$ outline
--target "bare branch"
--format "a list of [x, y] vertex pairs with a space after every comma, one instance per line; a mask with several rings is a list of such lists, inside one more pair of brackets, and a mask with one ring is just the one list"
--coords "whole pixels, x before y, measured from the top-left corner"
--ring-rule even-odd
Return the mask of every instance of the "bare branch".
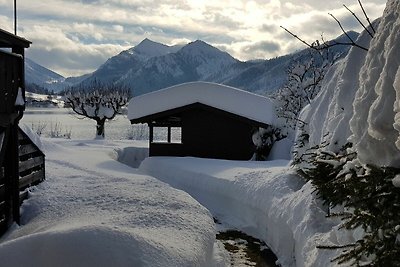
[[372, 25], [370, 20], [362, 4], [361, 0], [358, 0], [358, 2], [361, 8], [366, 19], [369, 24], [369, 25], [371, 28], [374, 34], [376, 33], [374, 27], [373, 29], [373, 25]]
[[352, 11], [344, 4], [343, 5], [353, 16], [364, 29], [364, 30], [368, 32], [368, 33], [371, 37], [372, 39], [373, 37], [373, 35], [369, 30], [361, 21], [356, 14]]
[[[368, 51], [368, 49], [359, 45], [354, 42], [354, 41], [344, 29], [341, 23], [333, 14], [329, 13], [328, 13], [338, 24], [342, 31], [350, 41], [352, 46], [353, 46], [357, 47], [366, 51]], [[337, 44], [339, 44], [339, 42], [334, 42]]]

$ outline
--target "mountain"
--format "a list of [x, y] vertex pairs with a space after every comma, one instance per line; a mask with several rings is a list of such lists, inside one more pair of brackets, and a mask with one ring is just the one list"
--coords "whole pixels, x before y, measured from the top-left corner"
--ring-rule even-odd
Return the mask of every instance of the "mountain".
[[180, 46], [169, 46], [152, 41], [146, 38], [140, 43], [136, 46], [127, 50], [123, 51], [117, 55], [110, 58], [88, 77], [84, 81], [85, 83], [89, 83], [95, 80], [106, 83], [115, 82], [119, 79], [129, 71], [135, 71], [139, 69], [145, 62], [151, 58], [165, 55], [170, 53], [174, 53], [180, 49]]
[[[215, 82], [232, 86], [253, 92], [263, 94], [267, 94], [281, 87], [286, 82], [288, 66], [294, 61], [305, 61], [309, 59], [309, 49], [305, 49], [292, 54], [275, 58], [268, 60], [255, 60], [244, 62], [238, 60], [226, 53], [202, 41], [198, 40], [184, 46], [175, 53], [170, 53], [160, 56], [153, 56], [141, 65], [137, 65], [129, 70], [115, 82], [130, 87], [133, 91], [133, 95], [139, 95], [184, 82], [197, 81], [204, 81]], [[334, 46], [331, 48], [333, 53], [341, 53], [343, 58], [347, 53], [351, 46]], [[343, 35], [336, 39], [337, 42], [344, 42], [347, 37]], [[359, 34], [355, 32], [347, 33], [355, 40]]]
[[65, 79], [63, 76], [56, 73], [38, 64], [29, 58], [25, 58], [25, 81], [28, 88], [30, 86], [39, 88], [42, 87], [48, 90], [53, 90], [57, 91], [58, 85], [62, 84]]
[[138, 95], [163, 88], [180, 83], [192, 81], [205, 80], [212, 74], [221, 69], [229, 69], [230, 66], [238, 61], [225, 52], [223, 52], [212, 46], [200, 40], [190, 43], [183, 47], [175, 53], [171, 53], [161, 56], [152, 57], [141, 66], [131, 69], [116, 82], [125, 85], [133, 89], [133, 94]]
[[[195, 81], [206, 81], [224, 84], [261, 94], [268, 94], [281, 87], [286, 82], [288, 66], [294, 61], [306, 61], [309, 57], [309, 49], [301, 50], [291, 54], [267, 60], [260, 59], [243, 62], [234, 58], [226, 52], [220, 50], [200, 40], [181, 46], [170, 46], [155, 42], [145, 38], [141, 43], [110, 58], [94, 72], [83, 76], [66, 78], [49, 71], [36, 67], [35, 75], [27, 75], [27, 80], [33, 80], [47, 88], [62, 88], [73, 85], [86, 85], [95, 81], [126, 86], [132, 90], [133, 95], [139, 95], [181, 83]], [[346, 55], [351, 46], [332, 46], [332, 53], [342, 53], [342, 56]], [[342, 35], [335, 40], [339, 42], [347, 41], [346, 36]], [[352, 39], [357, 39], [358, 33], [354, 32], [348, 32]]]

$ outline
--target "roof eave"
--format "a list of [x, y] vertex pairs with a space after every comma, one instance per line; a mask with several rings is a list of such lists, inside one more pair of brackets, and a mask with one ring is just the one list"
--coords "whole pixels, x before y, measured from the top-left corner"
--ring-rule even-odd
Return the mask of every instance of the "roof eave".
[[146, 123], [150, 123], [155, 120], [159, 118], [165, 117], [178, 113], [183, 112], [190, 109], [198, 107], [216, 111], [222, 113], [231, 117], [234, 117], [242, 121], [246, 121], [251, 123], [252, 124], [257, 127], [267, 127], [271, 124], [268, 124], [264, 122], [256, 121], [256, 120], [223, 110], [198, 102], [190, 104], [183, 106], [163, 111], [152, 114], [137, 118], [131, 119], [131, 124]]
[[32, 43], [32, 42], [26, 39], [13, 34], [4, 30], [0, 29], [0, 47], [3, 48], [11, 48], [15, 46], [20, 47], [29, 48], [29, 47]]

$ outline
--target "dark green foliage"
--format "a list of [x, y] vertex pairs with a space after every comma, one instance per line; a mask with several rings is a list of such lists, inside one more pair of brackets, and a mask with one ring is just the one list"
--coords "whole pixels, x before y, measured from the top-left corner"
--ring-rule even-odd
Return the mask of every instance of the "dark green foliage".
[[311, 181], [316, 188], [318, 196], [324, 200], [324, 204], [328, 207], [343, 205], [349, 211], [339, 215], [343, 221], [342, 228], [351, 229], [362, 228], [366, 234], [354, 244], [345, 244], [337, 246], [318, 246], [324, 249], [342, 249], [342, 254], [332, 261], [339, 263], [348, 263], [359, 266], [362, 262], [363, 266], [400, 266], [400, 188], [395, 187], [392, 183], [393, 178], [400, 173], [400, 169], [372, 166], [358, 166], [355, 161], [356, 153], [346, 153], [348, 145], [338, 153], [327, 152], [316, 147], [307, 152], [310, 156], [308, 160], [308, 166], [299, 170], [300, 175]]
[[351, 186], [355, 189], [349, 200], [344, 203], [346, 207], [353, 207], [354, 211], [351, 217], [345, 220], [343, 226], [348, 229], [353, 229], [360, 226], [364, 229], [365, 233], [363, 239], [359, 240], [354, 248], [344, 253], [336, 259], [340, 263], [353, 260], [357, 263], [361, 259], [366, 256], [371, 256], [372, 260], [369, 266], [400, 266], [400, 188], [394, 187], [391, 180], [400, 173], [400, 169], [389, 168], [385, 167], [367, 166], [364, 174], [354, 177], [358, 179], [352, 179]]

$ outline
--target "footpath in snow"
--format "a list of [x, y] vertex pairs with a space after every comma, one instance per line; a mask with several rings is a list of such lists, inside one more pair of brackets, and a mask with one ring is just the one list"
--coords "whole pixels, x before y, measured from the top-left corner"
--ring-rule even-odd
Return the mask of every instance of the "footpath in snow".
[[283, 266], [336, 266], [331, 261], [337, 254], [337, 250], [329, 250], [317, 249], [317, 245], [332, 245], [342, 241], [354, 240], [352, 236], [343, 230], [337, 231], [339, 222], [326, 218], [326, 212], [322, 207], [321, 202], [317, 200], [310, 183], [306, 183], [288, 167], [288, 161], [280, 160], [265, 162], [243, 161], [232, 161], [186, 157], [182, 158], [166, 157], [152, 157], [144, 160], [139, 169], [177, 188], [187, 192], [208, 209], [221, 222], [231, 228], [237, 229], [264, 241], [278, 257], [278, 262]]

